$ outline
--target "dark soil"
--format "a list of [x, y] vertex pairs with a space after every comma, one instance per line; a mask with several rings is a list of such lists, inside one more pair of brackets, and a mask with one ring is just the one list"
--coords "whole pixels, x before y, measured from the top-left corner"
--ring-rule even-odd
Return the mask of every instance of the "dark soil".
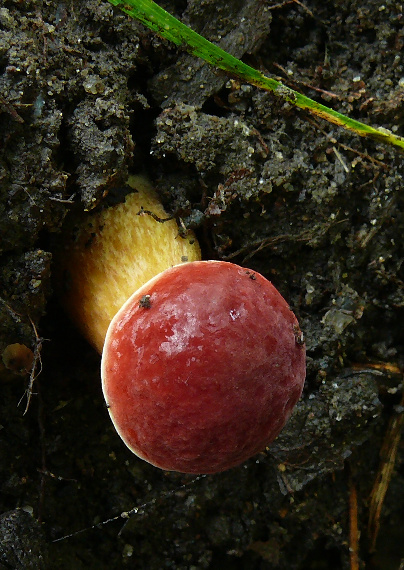
[[[357, 137], [302, 112], [268, 94], [223, 75], [151, 33], [103, 0], [52, 2], [48, 0], [0, 0], [0, 353], [4, 357], [0, 374], [0, 568], [89, 569], [131, 568], [148, 569], [355, 569], [355, 528], [359, 530], [359, 567], [389, 570], [403, 568], [404, 450], [399, 440], [402, 405], [404, 274], [403, 157], [397, 150]], [[144, 171], [151, 177], [168, 211], [197, 232], [205, 258], [231, 260], [263, 273], [279, 288], [297, 315], [306, 337], [308, 361], [305, 392], [289, 424], [270, 449], [236, 469], [217, 475], [198, 478], [160, 471], [131, 455], [114, 431], [101, 397], [99, 357], [79, 336], [52, 292], [53, 255], [64, 230], [63, 222], [82, 216], [82, 212], [118, 199], [128, 173]], [[361, 121], [404, 134], [404, 19], [401, 1], [349, 1], [166, 0], [161, 5], [213, 41], [295, 89]], [[368, 529], [369, 513], [374, 505], [376, 480], [387, 491], [381, 515]], [[397, 450], [393, 477], [376, 478], [379, 467], [392, 461]], [[24, 355], [10, 356], [10, 344], [26, 345]], [[31, 381], [34, 389], [26, 414], [25, 391]], [[395, 443], [382, 445], [386, 435], [397, 433]], [[128, 521], [119, 514], [138, 507]], [[378, 523], [380, 527], [375, 548], [372, 543]]]

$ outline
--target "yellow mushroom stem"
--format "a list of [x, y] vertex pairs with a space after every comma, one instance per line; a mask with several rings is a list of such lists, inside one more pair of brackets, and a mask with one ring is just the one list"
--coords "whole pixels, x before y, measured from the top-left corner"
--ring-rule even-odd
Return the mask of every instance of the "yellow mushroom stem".
[[63, 304], [72, 319], [89, 342], [101, 353], [107, 329], [113, 317], [129, 297], [141, 286], [153, 277], [168, 268], [181, 263], [201, 259], [200, 247], [193, 232], [188, 232], [183, 238], [179, 233], [178, 225], [174, 220], [164, 221], [168, 216], [148, 180], [139, 176], [131, 176], [127, 182], [135, 191], [127, 195], [125, 202], [86, 217], [78, 232], [74, 232], [74, 238], [64, 244], [60, 264], [61, 295]]

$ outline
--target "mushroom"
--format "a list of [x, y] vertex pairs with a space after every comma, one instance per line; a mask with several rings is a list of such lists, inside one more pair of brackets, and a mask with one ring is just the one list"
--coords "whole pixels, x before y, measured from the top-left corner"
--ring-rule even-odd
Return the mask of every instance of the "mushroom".
[[101, 365], [102, 387], [112, 421], [124, 442], [135, 454], [161, 469], [190, 473], [215, 473], [234, 467], [262, 450], [279, 434], [301, 394], [305, 377], [305, 352], [296, 318], [283, 298], [273, 285], [261, 275], [231, 263], [216, 261], [196, 261], [168, 269], [153, 278], [134, 293], [113, 318], [107, 332]]
[[[79, 316], [79, 325], [92, 344], [100, 350], [103, 345], [101, 369], [102, 387], [110, 416], [119, 435], [132, 452], [158, 468], [186, 473], [215, 473], [234, 467], [263, 450], [279, 434], [301, 394], [305, 377], [305, 349], [297, 319], [282, 296], [270, 282], [258, 273], [228, 262], [198, 260], [199, 249], [193, 235], [184, 240], [176, 234], [162, 235], [168, 226], [147, 215], [133, 218], [134, 226], [147, 220], [147, 228], [139, 230], [127, 225], [129, 203], [136, 198], [128, 197], [125, 204], [105, 211], [81, 232], [68, 265], [70, 274], [69, 287], [70, 311]], [[152, 208], [143, 195], [136, 202], [135, 210]], [[129, 254], [128, 237], [130, 243], [136, 241], [135, 251]], [[85, 248], [87, 233], [94, 234]], [[126, 217], [125, 221], [114, 220], [116, 215]], [[176, 264], [185, 257], [189, 263]], [[136, 267], [134, 281], [131, 263]]]
[[83, 335], [98, 352], [102, 352], [106, 331], [113, 317], [133, 292], [155, 275], [168, 268], [186, 261], [192, 261], [201, 259], [200, 247], [194, 234], [189, 231], [185, 237], [180, 237], [176, 221], [169, 218], [149, 181], [144, 176], [131, 176], [126, 183], [135, 191], [126, 196], [125, 202], [97, 213], [88, 215], [78, 229], [74, 228], [68, 233], [69, 239], [63, 245], [62, 251], [58, 252], [57, 266], [59, 295], [67, 313]]

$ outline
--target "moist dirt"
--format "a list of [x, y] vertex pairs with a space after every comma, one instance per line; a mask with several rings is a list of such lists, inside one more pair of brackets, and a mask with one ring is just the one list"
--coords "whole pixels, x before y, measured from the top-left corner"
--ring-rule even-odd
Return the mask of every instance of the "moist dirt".
[[[397, 150], [356, 136], [298, 110], [281, 100], [213, 69], [145, 29], [103, 0], [52, 2], [45, 0], [0, 0], [0, 348], [0, 568], [77, 570], [90, 568], [189, 569], [397, 569], [403, 565], [404, 452], [400, 441], [403, 407], [402, 397], [404, 277], [403, 155]], [[58, 301], [54, 255], [67, 227], [80, 223], [88, 211], [121, 201], [128, 191], [125, 182], [130, 172], [149, 175], [169, 213], [177, 218], [181, 231], [190, 226], [199, 236], [204, 259], [226, 259], [260, 272], [273, 282], [297, 314], [307, 346], [307, 378], [303, 396], [286, 428], [270, 448], [243, 465], [222, 474], [197, 478], [158, 470], [133, 456], [115, 433], [102, 399], [98, 356], [79, 335]], [[324, 104], [361, 121], [404, 135], [404, 18], [401, 2], [353, 1], [165, 0], [161, 5], [190, 26], [245, 61]]]

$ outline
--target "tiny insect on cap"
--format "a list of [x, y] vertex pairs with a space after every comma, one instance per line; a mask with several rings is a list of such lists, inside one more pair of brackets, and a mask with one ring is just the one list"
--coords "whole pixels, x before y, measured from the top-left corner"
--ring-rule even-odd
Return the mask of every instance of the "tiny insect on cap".
[[236, 466], [265, 448], [279, 434], [301, 394], [305, 377], [305, 348], [296, 332], [300, 330], [295, 316], [276, 288], [260, 274], [227, 262], [213, 261], [195, 261], [165, 270], [140, 288], [117, 313], [108, 329], [102, 359], [102, 385], [111, 418], [124, 443], [139, 457], [160, 468], [187, 473], [215, 473]]

